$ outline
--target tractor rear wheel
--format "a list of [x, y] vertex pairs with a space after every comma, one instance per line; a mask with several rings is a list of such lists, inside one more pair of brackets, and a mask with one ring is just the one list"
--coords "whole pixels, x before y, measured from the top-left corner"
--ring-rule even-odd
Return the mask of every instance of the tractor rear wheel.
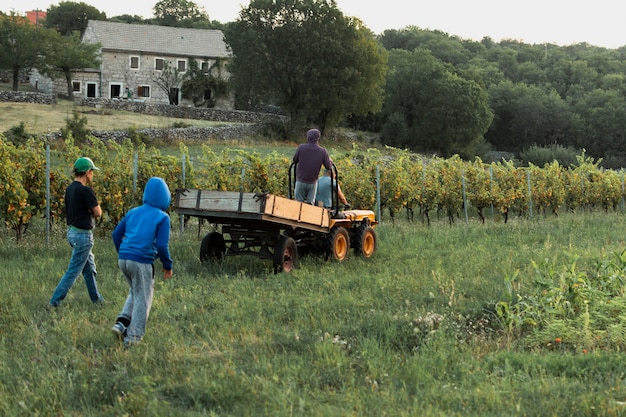
[[225, 241], [221, 233], [215, 232], [209, 232], [203, 239], [201, 243], [200, 250], [200, 262], [213, 261], [220, 261], [225, 253], [226, 249]]
[[274, 273], [284, 272], [289, 273], [296, 267], [298, 255], [297, 245], [294, 239], [287, 236], [281, 235], [281, 236], [275, 246], [273, 258]]

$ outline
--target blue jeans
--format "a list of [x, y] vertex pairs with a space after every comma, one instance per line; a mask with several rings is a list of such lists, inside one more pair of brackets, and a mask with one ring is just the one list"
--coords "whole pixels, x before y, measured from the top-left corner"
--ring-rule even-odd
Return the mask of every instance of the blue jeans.
[[308, 184], [300, 181], [296, 181], [295, 186], [294, 192], [294, 196], [296, 201], [305, 202], [310, 204], [314, 204], [316, 194], [317, 190], [317, 181], [313, 184]]
[[50, 300], [50, 305], [55, 306], [59, 306], [77, 279], [82, 273], [91, 300], [93, 303], [104, 301], [98, 290], [96, 280], [97, 272], [94, 257], [92, 250], [94, 243], [93, 233], [89, 230], [83, 230], [72, 227], [69, 227], [67, 233], [67, 239], [72, 249], [72, 255], [67, 270], [59, 282]]
[[117, 317], [127, 319], [130, 323], [127, 327], [127, 334], [124, 340], [125, 344], [132, 344], [141, 341], [145, 335], [147, 322], [153, 301], [154, 289], [154, 268], [153, 264], [145, 264], [130, 260], [118, 259], [118, 265], [125, 277], [129, 285], [129, 292], [123, 308]]

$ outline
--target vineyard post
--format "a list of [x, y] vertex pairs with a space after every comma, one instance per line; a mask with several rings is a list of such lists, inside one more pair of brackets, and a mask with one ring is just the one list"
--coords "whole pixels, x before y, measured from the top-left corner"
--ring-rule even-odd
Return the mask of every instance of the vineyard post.
[[624, 170], [622, 170], [622, 211], [624, 211]]
[[[184, 152], [181, 157], [182, 168], [181, 181], [181, 186], [184, 190], [185, 186], [186, 178], [185, 174], [186, 166], [186, 160]], [[184, 216], [180, 215], [182, 216], [179, 216], [180, 224], [180, 230], [181, 236], [183, 235], [184, 231]]]
[[530, 168], [527, 172], [527, 179], [528, 197], [529, 217], [531, 218], [533, 217], [532, 206], [532, 202], [531, 183], [531, 177]]
[[381, 214], [380, 193], [380, 172], [379, 165], [376, 165], [376, 217], [380, 223], [382, 221]]
[[138, 173], [138, 153], [136, 152], [134, 153], [133, 164], [133, 194], [136, 198], [137, 191]]
[[490, 196], [491, 202], [490, 206], [491, 210], [491, 216], [493, 219], [494, 215], [493, 194], [493, 166], [490, 166]]
[[50, 145], [46, 144], [46, 179], [45, 185], [46, 189], [46, 210], [45, 214], [46, 224], [46, 245], [49, 246], [50, 240], [50, 218], [51, 214], [50, 209], [51, 196], [50, 187], [50, 176], [51, 166], [50, 159]]
[[464, 170], [462, 170], [462, 196], [463, 200], [464, 212], [465, 222], [468, 223], [468, 211], [467, 207], [466, 188], [466, 183], [464, 174]]

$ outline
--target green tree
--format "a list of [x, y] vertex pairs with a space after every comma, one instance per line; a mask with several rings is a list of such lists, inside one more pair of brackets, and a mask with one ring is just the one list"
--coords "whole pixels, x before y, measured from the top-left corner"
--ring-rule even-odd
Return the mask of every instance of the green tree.
[[215, 104], [215, 97], [226, 94], [228, 90], [228, 83], [225, 79], [221, 70], [223, 62], [218, 59], [210, 68], [204, 69], [200, 68], [196, 59], [189, 58], [189, 67], [185, 75], [185, 79], [182, 84], [182, 95], [186, 98], [191, 99], [195, 107], [213, 107]]
[[232, 82], [238, 95], [238, 106], [251, 109], [259, 104], [276, 104], [288, 112], [295, 127], [304, 124], [315, 124], [323, 130], [334, 126], [346, 116], [378, 111], [381, 107], [387, 55], [378, 45], [371, 32], [356, 19], [345, 17], [337, 7], [334, 0], [253, 0], [248, 7], [242, 10], [239, 19], [225, 28], [225, 37], [235, 56], [230, 68]]
[[162, 26], [183, 27], [197, 27], [194, 23], [201, 22], [210, 22], [209, 17], [204, 8], [189, 0], [160, 0], [153, 8], [155, 23]]
[[69, 1], [61, 1], [57, 7], [53, 5], [48, 9], [46, 19], [46, 27], [54, 29], [64, 36], [71, 36], [74, 31], [78, 31], [82, 34], [85, 30], [89, 20], [106, 20], [106, 14], [100, 11], [96, 8], [83, 2], [78, 3]]
[[483, 136], [492, 121], [493, 115], [488, 105], [487, 94], [475, 81], [467, 80], [449, 71], [445, 65], [426, 50], [419, 49], [412, 52], [394, 50], [390, 52], [390, 68], [387, 80], [384, 114], [388, 115], [383, 132], [402, 132], [404, 128], [397, 115], [403, 115], [407, 133], [403, 144], [399, 137], [383, 137], [383, 142], [415, 150], [432, 151], [448, 156], [457, 153], [467, 156], [472, 156], [482, 150], [484, 146]]
[[50, 32], [45, 29], [33, 26], [28, 19], [17, 15], [13, 13], [7, 15], [0, 13], [0, 68], [11, 71], [12, 75], [12, 87], [13, 91], [18, 91], [20, 74], [22, 72], [28, 72], [39, 63], [46, 43], [41, 41], [48, 37]]
[[72, 76], [78, 70], [88, 68], [97, 68], [100, 64], [100, 44], [88, 44], [82, 42], [78, 31], [69, 36], [62, 36], [56, 32], [53, 32], [49, 40], [49, 46], [46, 50], [44, 59], [38, 69], [41, 73], [46, 75], [53, 79], [59, 76], [63, 76], [66, 82], [67, 88], [68, 99], [72, 99], [73, 95]]
[[516, 84], [509, 81], [505, 81], [489, 89], [489, 101], [495, 115], [493, 122], [486, 135], [487, 141], [501, 150], [520, 151], [533, 145], [546, 146], [557, 143], [565, 146], [575, 143], [578, 134], [576, 118], [567, 104], [555, 91], [547, 93], [541, 88], [521, 83]]

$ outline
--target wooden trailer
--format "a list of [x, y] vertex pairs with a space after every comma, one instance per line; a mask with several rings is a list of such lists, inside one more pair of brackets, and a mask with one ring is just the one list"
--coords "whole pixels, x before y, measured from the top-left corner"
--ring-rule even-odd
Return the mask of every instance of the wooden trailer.
[[356, 253], [368, 259], [374, 254], [376, 247], [376, 236], [374, 228], [377, 223], [374, 212], [369, 210], [347, 210], [342, 212], [340, 216], [334, 215], [335, 211], [271, 194], [191, 189], [180, 189], [175, 192], [174, 207], [179, 215], [191, 216], [203, 219], [217, 226], [215, 231], [209, 233], [202, 239], [200, 247], [200, 262], [220, 260], [225, 256], [250, 255], [272, 260], [275, 272], [289, 272], [296, 266], [299, 252], [307, 251], [325, 254], [327, 258], [344, 261], [351, 246]]

